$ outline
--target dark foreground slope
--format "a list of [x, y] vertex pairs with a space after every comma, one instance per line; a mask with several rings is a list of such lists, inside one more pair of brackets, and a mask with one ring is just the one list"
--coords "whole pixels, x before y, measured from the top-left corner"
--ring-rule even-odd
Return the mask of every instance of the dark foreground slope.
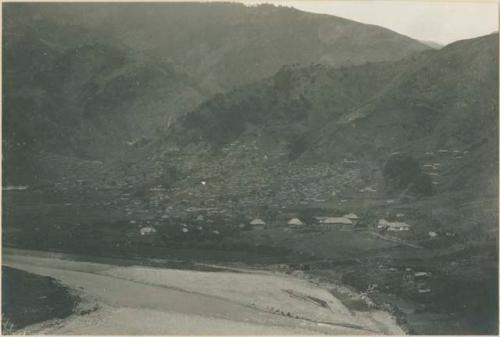
[[11, 334], [15, 331], [29, 325], [57, 318], [65, 318], [73, 313], [77, 301], [76, 297], [72, 294], [64, 287], [51, 278], [45, 277], [8, 267], [2, 266], [2, 334]]

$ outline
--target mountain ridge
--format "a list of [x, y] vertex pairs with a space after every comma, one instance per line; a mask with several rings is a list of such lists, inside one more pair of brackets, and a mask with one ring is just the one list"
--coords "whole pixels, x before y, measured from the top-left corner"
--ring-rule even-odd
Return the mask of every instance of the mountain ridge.
[[38, 158], [46, 153], [73, 161], [106, 160], [127, 154], [131, 144], [153, 140], [158, 130], [174, 123], [177, 118], [212, 96], [269, 77], [285, 64], [325, 63], [338, 66], [382, 59], [398, 59], [427, 48], [418, 42], [383, 28], [368, 26], [345, 19], [307, 13], [286, 7], [264, 6], [248, 7], [236, 4], [201, 4], [185, 3], [151, 4], [6, 4], [3, 11], [4, 37], [4, 154], [13, 161], [33, 168], [24, 173], [6, 168], [8, 180], [21, 181], [31, 176], [39, 176], [34, 180], [58, 178], [40, 172], [61, 171], [55, 167], [42, 167]]
[[[82, 4], [78, 5], [30, 6], [37, 14], [50, 20], [59, 20], [63, 16], [87, 29], [91, 27], [102, 34], [110, 36], [131, 48], [136, 49], [170, 58], [197, 76], [217, 84], [217, 91], [248, 83], [267, 76], [284, 64], [311, 62], [342, 64], [388, 59], [392, 60], [429, 48], [419, 42], [385, 28], [356, 22], [339, 17], [303, 12], [292, 8], [263, 5], [248, 7], [242, 4], [226, 3], [169, 3], [165, 4], [102, 5]], [[247, 67], [241, 67], [243, 61]], [[211, 70], [206, 67], [216, 67]]]

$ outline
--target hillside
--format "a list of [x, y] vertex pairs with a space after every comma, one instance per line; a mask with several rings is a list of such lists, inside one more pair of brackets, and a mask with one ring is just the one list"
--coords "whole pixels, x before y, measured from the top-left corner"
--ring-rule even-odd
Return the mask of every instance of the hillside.
[[[437, 52], [431, 53], [420, 61], [409, 65], [403, 72], [393, 79], [391, 84], [383, 88], [376, 96], [335, 122], [336, 127], [330, 124], [325, 127], [316, 148], [322, 148], [331, 154], [349, 147], [353, 153], [368, 153], [383, 156], [395, 151], [410, 153], [422, 162], [440, 162], [437, 183], [446, 189], [465, 186], [483, 189], [493, 187], [487, 191], [496, 195], [496, 178], [498, 118], [497, 84], [498, 80], [498, 33], [483, 37], [454, 43]], [[475, 169], [466, 173], [467, 177], [456, 179], [449, 172], [470, 166], [470, 158], [483, 152], [481, 161], [474, 160]], [[487, 169], [491, 179], [482, 180], [477, 178]], [[327, 145], [322, 140], [333, 140]], [[356, 127], [344, 127], [350, 124]]]
[[[491, 180], [477, 181], [478, 173], [488, 169], [493, 179], [496, 160], [497, 104], [496, 95], [498, 34], [480, 38], [456, 43], [437, 51], [430, 51], [402, 61], [377, 63], [337, 69], [318, 65], [307, 67], [284, 67], [273, 77], [213, 98], [182, 118], [182, 122], [173, 126], [168, 136], [169, 140], [182, 144], [199, 143], [216, 151], [233, 142], [247, 138], [267, 142], [269, 147], [282, 147], [288, 154], [288, 160], [340, 163], [344, 158], [375, 163], [380, 167], [394, 151], [407, 153], [424, 162], [440, 156], [446, 156], [440, 170], [452, 171], [467, 166], [468, 158], [483, 153], [484, 160], [478, 169], [460, 182], [465, 185], [491, 186]], [[442, 178], [444, 187], [452, 188], [456, 180], [451, 173]]]
[[[133, 52], [119, 43], [77, 26], [70, 27], [39, 18], [32, 21], [29, 17], [9, 15], [8, 9], [4, 26], [4, 46], [3, 135], [4, 170], [7, 184], [32, 183], [40, 180], [58, 178], [62, 175], [72, 175], [72, 169], [64, 170], [65, 166], [83, 165], [115, 157], [140, 141], [152, 138], [158, 130], [173, 122], [178, 115], [194, 107], [206, 97], [205, 91], [184, 71], [170, 62]], [[45, 165], [49, 156], [60, 156], [53, 165]]]

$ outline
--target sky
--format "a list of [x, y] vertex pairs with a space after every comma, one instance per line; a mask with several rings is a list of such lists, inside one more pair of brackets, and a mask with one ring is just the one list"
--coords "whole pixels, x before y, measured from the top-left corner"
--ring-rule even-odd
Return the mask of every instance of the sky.
[[328, 1], [304, 0], [300, 1], [294, 0], [271, 0], [267, 1], [255, 0], [245, 0], [244, 3], [248, 5], [263, 3], [294, 7], [304, 11], [334, 15], [361, 22], [382, 26], [416, 39], [436, 42], [443, 45], [459, 40], [485, 35], [498, 30], [498, 3], [490, 1], [481, 2], [477, 0], [473, 2], [403, 1]]

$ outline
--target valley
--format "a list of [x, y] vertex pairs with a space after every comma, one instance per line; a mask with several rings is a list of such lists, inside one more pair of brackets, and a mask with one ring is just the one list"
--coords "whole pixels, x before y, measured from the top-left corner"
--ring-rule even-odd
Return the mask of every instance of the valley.
[[[202, 333], [223, 333], [221, 326], [248, 333], [498, 334], [498, 33], [455, 42], [437, 49], [387, 29], [326, 15], [308, 13], [281, 6], [265, 5], [172, 3], [120, 5], [83, 4], [8, 4], [4, 11], [4, 41], [2, 239], [4, 266], [43, 276], [61, 282], [82, 301], [72, 315], [56, 324], [29, 326], [22, 332], [63, 333]], [[253, 282], [259, 283], [258, 303], [249, 303]], [[242, 285], [233, 292], [219, 287], [235, 281]], [[341, 311], [327, 312], [327, 301]], [[109, 293], [90, 286], [98, 281]], [[286, 288], [275, 285], [285, 279]]]

